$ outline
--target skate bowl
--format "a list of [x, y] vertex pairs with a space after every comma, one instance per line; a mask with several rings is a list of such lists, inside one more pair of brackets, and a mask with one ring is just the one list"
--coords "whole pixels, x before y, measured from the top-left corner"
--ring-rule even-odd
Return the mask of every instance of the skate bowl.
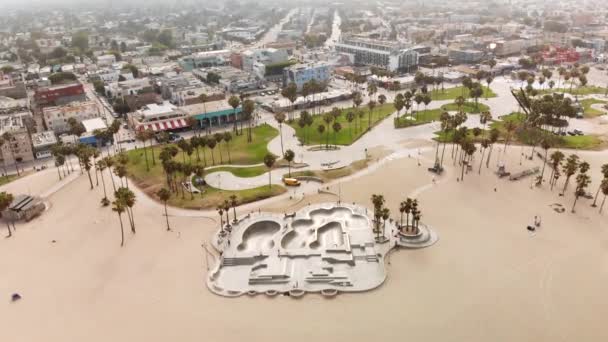
[[391, 249], [397, 247], [419, 248], [437, 241], [436, 234], [429, 228], [421, 224], [421, 233], [414, 237], [405, 237], [400, 234], [390, 234], [398, 230], [395, 221], [386, 221], [384, 241], [390, 243], [377, 243], [369, 210], [362, 206], [339, 203], [323, 203], [306, 206], [293, 214], [251, 213], [241, 218], [223, 236], [220, 229], [213, 237], [212, 244], [220, 253], [220, 258], [207, 278], [207, 286], [215, 294], [230, 297], [262, 295], [275, 296], [280, 293], [299, 298], [310, 292], [315, 292], [325, 297], [333, 297], [342, 292], [359, 292], [371, 290], [381, 285], [386, 278], [385, 258]]

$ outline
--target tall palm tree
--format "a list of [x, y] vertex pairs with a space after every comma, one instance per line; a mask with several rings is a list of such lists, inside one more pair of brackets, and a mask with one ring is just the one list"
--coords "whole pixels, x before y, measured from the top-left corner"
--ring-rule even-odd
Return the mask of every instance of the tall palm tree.
[[345, 117], [347, 121], [349, 124], [349, 135], [352, 139], [352, 123], [355, 119], [355, 113], [352, 111], [348, 111]]
[[218, 132], [213, 135], [217, 143], [219, 153], [220, 157], [220, 164], [223, 164], [223, 156], [221, 150], [221, 143], [223, 140], [224, 136], [222, 133]]
[[[0, 193], [0, 216], [2, 215], [1, 213], [3, 212], [10, 206], [14, 199], [14, 197], [11, 193], [3, 192], [5, 191], [1, 192]], [[6, 237], [11, 237], [12, 235], [10, 224], [9, 220], [5, 218], [5, 219], [7, 226], [8, 232], [8, 236]]]
[[239, 97], [234, 95], [230, 97], [228, 101], [229, 105], [233, 108], [234, 122], [233, 130], [235, 134], [238, 134], [237, 121], [237, 108], [239, 107], [240, 103], [241, 102]]
[[577, 188], [576, 186], [575, 195], [575, 200], [572, 207], [571, 212], [574, 213], [575, 211], [575, 207], [579, 197], [584, 195], [586, 194], [586, 190], [585, 190], [589, 185], [591, 182], [590, 176], [585, 173], [581, 172], [581, 173], [577, 175], [576, 180]]
[[232, 134], [229, 132], [224, 132], [223, 137], [223, 139], [225, 143], [226, 144], [229, 162], [229, 164], [231, 164], [231, 160], [230, 147], [230, 142], [232, 139]]
[[295, 157], [295, 153], [291, 149], [287, 149], [289, 150], [285, 151], [284, 158], [288, 163], [288, 174], [290, 178], [291, 176], [291, 171], [290, 173], [291, 167], [291, 163], [294, 159]]
[[267, 153], [264, 158], [264, 160], [263, 160], [265, 165], [268, 169], [269, 179], [269, 188], [270, 190], [272, 186], [271, 181], [271, 170], [276, 160], [276, 158], [273, 154]]
[[369, 110], [368, 121], [368, 131], [371, 130], [371, 126], [373, 109], [375, 108], [376, 104], [377, 103], [373, 100], [370, 100], [367, 105], [368, 105]]
[[276, 113], [275, 113], [274, 117], [277, 122], [279, 126], [280, 135], [281, 149], [281, 153], [284, 154], [284, 150], [282, 134], [282, 125], [286, 118], [285, 114], [282, 112], [278, 112]]
[[342, 127], [340, 123], [336, 121], [332, 124], [332, 128], [334, 132], [334, 144], [337, 148], [337, 140], [336, 142], [337, 136], [336, 138], [338, 132], [340, 131]]
[[[601, 172], [603, 176], [603, 180], [607, 180], [608, 178], [608, 163], [601, 165]], [[594, 203], [593, 201], [592, 207], [597, 207], [596, 202], [602, 187], [601, 183], [594, 198]]]
[[389, 208], [384, 207], [381, 212], [382, 214], [383, 223], [382, 230], [382, 236], [385, 237], [385, 231], [386, 219], [387, 221], [390, 217], [390, 212]]
[[289, 100], [291, 104], [290, 118], [291, 120], [291, 114], [294, 108], [294, 104], [297, 99], [297, 85], [292, 82], [282, 89], [281, 94], [281, 95]]
[[147, 135], [145, 131], [137, 131], [135, 135], [136, 139], [137, 140], [141, 142], [142, 142], [143, 146], [142, 148], [144, 152], [145, 161], [146, 165], [146, 171], [148, 171], [149, 173], [150, 169], [147, 154], [146, 145]]
[[116, 212], [119, 218], [121, 231], [121, 242], [120, 247], [124, 246], [124, 230], [122, 218], [122, 213], [126, 212], [125, 211], [125, 205], [120, 199], [116, 198], [112, 203], [113, 206], [112, 209], [115, 213]]
[[157, 193], [157, 195], [162, 202], [163, 202], [166, 220], [167, 230], [168, 231], [172, 230], [170, 228], [168, 216], [167, 205], [168, 200], [170, 199], [171, 193], [168, 189], [164, 188], [161, 188]]
[[105, 183], [105, 179], [103, 173], [107, 166], [106, 165], [105, 158], [96, 163], [96, 167], [100, 174], [102, 180], [102, 184], [104, 195], [104, 196], [101, 201], [102, 205], [106, 206], [110, 204], [109, 198], [108, 200], [107, 195]]
[[215, 165], [214, 153], [214, 149], [217, 143], [217, 142], [214, 136], [208, 136], [206, 142], [206, 146], [209, 147], [212, 158], [212, 164]]
[[230, 200], [230, 204], [233, 210], [234, 217], [234, 221], [235, 223], [237, 222], [237, 218], [236, 207], [238, 204], [237, 200], [237, 196], [235, 194], [231, 194], [229, 198]]
[[133, 207], [136, 201], [135, 194], [131, 190], [127, 188], [122, 187], [117, 190], [115, 194], [115, 198], [119, 200], [125, 205], [131, 228], [132, 233], [136, 233], [135, 226], [133, 211]]
[[548, 151], [551, 147], [551, 140], [547, 138], [543, 138], [541, 141], [541, 146], [544, 150], [545, 152], [543, 161], [543, 165], [542, 169], [541, 174], [537, 182], [537, 185], [542, 185], [545, 169], [546, 165], [548, 161], [547, 156], [548, 158]]
[[608, 195], [608, 178], [604, 178], [602, 181], [601, 186], [601, 191], [604, 196], [604, 197], [600, 206], [600, 210], [599, 211], [601, 215], [606, 199], [606, 198]]
[[218, 205], [217, 209], [216, 209], [220, 217], [220, 229], [223, 234], [224, 229], [223, 218], [224, 209], [223, 205]]
[[[317, 132], [319, 133], [319, 137], [322, 139], [323, 134], [325, 130], [325, 126], [323, 124], [319, 124], [317, 128]], [[322, 141], [320, 144], [321, 148], [322, 146]]]
[[565, 163], [563, 166], [563, 171], [566, 176], [566, 180], [562, 191], [562, 195], [564, 195], [571, 177], [573, 175], [577, 172], [579, 165], [578, 159], [579, 161], [579, 159], [577, 155], [572, 154], [567, 158]]
[[326, 139], [326, 148], [329, 149], [329, 130], [330, 124], [333, 120], [333, 115], [332, 117], [331, 113], [325, 113], [323, 116], [323, 120], [326, 124], [328, 128], [327, 130]]

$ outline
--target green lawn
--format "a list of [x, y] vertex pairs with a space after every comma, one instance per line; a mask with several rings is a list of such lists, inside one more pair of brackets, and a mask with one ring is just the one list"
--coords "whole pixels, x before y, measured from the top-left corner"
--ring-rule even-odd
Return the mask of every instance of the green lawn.
[[6, 175], [8, 176], [4, 176], [0, 177], [0, 186], [7, 184], [17, 179], [18, 178], [17, 175]]
[[[574, 136], [559, 136], [552, 133], [546, 132], [539, 129], [519, 129], [515, 131], [511, 141], [515, 143], [530, 145], [540, 140], [540, 136], [552, 138], [554, 147], [589, 150], [597, 149], [606, 144], [599, 137], [594, 135]], [[499, 130], [500, 134], [499, 141], [505, 142], [506, 137], [506, 131], [504, 127], [505, 123], [509, 121], [513, 121], [517, 123], [521, 123], [523, 119], [523, 114], [515, 112], [502, 117], [500, 121], [495, 121], [490, 124], [490, 128], [495, 128]], [[446, 133], [441, 131], [434, 133], [437, 135], [436, 140], [442, 142], [446, 141], [451, 142], [453, 139], [453, 130]], [[479, 141], [484, 135], [487, 136], [487, 131], [485, 131], [476, 139], [473, 137], [472, 130], [468, 130], [468, 137], [474, 141]]]
[[[462, 110], [466, 113], [479, 113], [484, 111], [488, 111], [490, 110], [489, 106], [486, 105], [482, 103], [479, 103], [475, 104], [475, 102], [468, 101], [463, 104]], [[444, 111], [458, 111], [458, 105], [455, 103], [450, 103], [442, 106], [441, 105], [441, 110]]]
[[[181, 193], [172, 195], [168, 203], [173, 206], [183, 208], [193, 209], [208, 208], [215, 208], [226, 200], [230, 200], [230, 195], [236, 195], [237, 205], [240, 205], [279, 195], [287, 191], [285, 187], [278, 185], [273, 185], [270, 189], [268, 185], [255, 188], [235, 191], [223, 190], [207, 186], [203, 188], [203, 194], [194, 194], [194, 200], [191, 195], [186, 193], [183, 199]], [[230, 209], [230, 215], [233, 216], [233, 211]], [[239, 215], [238, 208], [237, 215]]]
[[218, 172], [222, 171], [229, 172], [238, 177], [246, 178], [259, 176], [267, 172], [268, 168], [264, 166], [253, 166], [249, 167], [221, 167], [210, 169], [208, 169], [208, 173]]
[[[469, 96], [469, 89], [462, 86], [456, 86], [458, 87], [447, 88], [443, 90], [439, 89], [431, 92], [431, 98], [434, 100], [446, 100], [455, 99], [461, 96], [468, 98]], [[486, 86], [482, 86], [484, 93], [482, 98], [488, 98], [497, 96], [491, 89]]]
[[[346, 119], [346, 113], [350, 111], [357, 111], [353, 108], [342, 109], [342, 115], [337, 119], [342, 128], [336, 135], [331, 127], [333, 122], [328, 125], [323, 121], [323, 114], [315, 115], [313, 124], [309, 127], [300, 128], [295, 120], [288, 124], [295, 129], [298, 139], [306, 145], [313, 145], [326, 144], [328, 138], [329, 144], [340, 145], [350, 145], [367, 132], [369, 119], [369, 110], [366, 106], [361, 106], [359, 110], [364, 112], [363, 117], [356, 116], [355, 120], [350, 124]], [[374, 108], [371, 120], [372, 127], [379, 122], [391, 114], [396, 111], [392, 103], [385, 103], [384, 105]], [[325, 130], [322, 136], [316, 128], [321, 124], [325, 126]]]
[[605, 101], [594, 99], [585, 99], [580, 101], [580, 102], [583, 107], [584, 113], [584, 117], [587, 118], [592, 118], [606, 114], [606, 112], [590, 107], [594, 104], [604, 104], [608, 103]]
[[424, 110], [416, 112], [410, 116], [401, 115], [399, 118], [395, 118], [394, 121], [395, 128], [402, 128], [420, 125], [439, 120], [442, 110], [440, 109], [433, 109], [429, 110]]
[[607, 88], [596, 86], [589, 86], [579, 87], [575, 86], [571, 90], [570, 87], [563, 88], [547, 89], [540, 91], [540, 93], [569, 93], [573, 95], [581, 95], [602, 94], [606, 94], [608, 90]]
[[[163, 146], [156, 146], [153, 148], [147, 148], [148, 159], [150, 167], [149, 171], [146, 170], [146, 164], [143, 149], [132, 150], [127, 152], [129, 159], [127, 166], [127, 171], [130, 178], [149, 195], [153, 195], [160, 188], [166, 186], [166, 179], [158, 156]], [[264, 155], [268, 153], [267, 146], [268, 142], [279, 134], [277, 130], [268, 125], [262, 125], [252, 129], [253, 141], [247, 144], [246, 132], [242, 135], [233, 137], [233, 139], [230, 143], [230, 153], [233, 164], [245, 165], [262, 163]], [[222, 157], [220, 158], [219, 144], [215, 146], [212, 159], [210, 148], [199, 148], [200, 162], [195, 151], [191, 156], [184, 155], [181, 150], [175, 158], [176, 161], [183, 162], [184, 160], [193, 164], [205, 165], [205, 161], [208, 166], [213, 165], [213, 158], [218, 165], [222, 159], [226, 165], [228, 162], [228, 156], [226, 143], [222, 141], [221, 145]], [[235, 171], [244, 174], [258, 172], [257, 167], [253, 167], [243, 170]], [[156, 160], [155, 166], [152, 162], [152, 149], [154, 152]]]

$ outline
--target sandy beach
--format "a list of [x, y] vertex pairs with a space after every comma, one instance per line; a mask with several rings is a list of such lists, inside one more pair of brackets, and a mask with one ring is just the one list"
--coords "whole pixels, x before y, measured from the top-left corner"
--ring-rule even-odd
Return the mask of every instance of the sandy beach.
[[[4, 328], [0, 330], [0, 339], [10, 341], [237, 341], [248, 340], [339, 341], [385, 340], [405, 337], [427, 341], [606, 341], [608, 333], [603, 326], [608, 307], [603, 285], [608, 281], [607, 235], [608, 213], [600, 216], [588, 200], [580, 200], [575, 214], [570, 213], [574, 189], [572, 181], [566, 197], [557, 197], [558, 189], [530, 188], [531, 178], [513, 182], [495, 177], [491, 168], [470, 172], [461, 183], [456, 181], [460, 171], [447, 156], [447, 170], [434, 186], [425, 161], [420, 167], [414, 157], [388, 160], [379, 168], [339, 183], [343, 200], [369, 206], [372, 192], [384, 195], [395, 219], [399, 202], [416, 193], [423, 211], [423, 221], [434, 227], [441, 239], [430, 249], [396, 251], [390, 257], [387, 281], [378, 289], [364, 293], [340, 295], [331, 300], [311, 293], [300, 299], [258, 296], [229, 299], [214, 295], [205, 286], [206, 267], [202, 246], [217, 228], [216, 215], [170, 209], [172, 232], [166, 232], [161, 206], [137, 193], [139, 202], [134, 209], [138, 233], [126, 232], [126, 245], [121, 249], [118, 216], [109, 209], [100, 207], [101, 187], [90, 191], [87, 177], [82, 175], [47, 198], [51, 209], [30, 223], [19, 223], [14, 238], [0, 240], [0, 313]], [[42, 194], [59, 181], [54, 168], [13, 182], [2, 189], [28, 187], [33, 194]], [[286, 200], [264, 203], [261, 210], [292, 211], [305, 204], [333, 200], [331, 195], [313, 195], [298, 203]], [[594, 193], [599, 181], [599, 166], [608, 159], [606, 152], [578, 152], [591, 165]], [[519, 147], [508, 148], [507, 165], [511, 172], [541, 164], [539, 159], [519, 165]], [[536, 214], [542, 217], [542, 228], [532, 234], [525, 229]], [[563, 203], [566, 213], [556, 213], [549, 205]], [[434, 149], [424, 149], [422, 158], [433, 159]], [[16, 291], [24, 298], [11, 304], [10, 295]]]

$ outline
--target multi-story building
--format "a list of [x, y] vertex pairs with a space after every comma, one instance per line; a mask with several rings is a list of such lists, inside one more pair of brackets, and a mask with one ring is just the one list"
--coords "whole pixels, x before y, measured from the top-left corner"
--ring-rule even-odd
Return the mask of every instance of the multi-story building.
[[138, 111], [129, 114], [129, 124], [135, 131], [151, 130], [155, 132], [186, 129], [190, 127], [187, 121], [188, 115], [183, 109], [176, 106], [167, 101], [160, 104], [151, 104], [144, 106]]
[[267, 48], [265, 49], [247, 50], [242, 53], [242, 62], [243, 70], [249, 72], [253, 72], [255, 67], [256, 63], [258, 63], [265, 66], [270, 65], [282, 63], [288, 61], [288, 56], [286, 51], [273, 48]]
[[35, 158], [38, 159], [47, 158], [52, 156], [51, 150], [53, 145], [57, 144], [57, 137], [53, 131], [45, 131], [38, 133], [32, 133], [31, 137], [33, 150]]
[[5, 142], [0, 148], [0, 164], [6, 167], [18, 163], [27, 162], [33, 160], [32, 146], [29, 131], [26, 122], [28, 120], [32, 121], [32, 114], [27, 110], [15, 112], [8, 114], [4, 114], [0, 115], [0, 135], [4, 135], [6, 133], [10, 133], [10, 140], [5, 140]]
[[455, 64], [465, 64], [478, 63], [483, 59], [485, 55], [483, 51], [471, 49], [466, 49], [455, 47], [451, 47], [448, 51], [448, 57], [450, 61]]
[[74, 102], [60, 106], [46, 107], [42, 110], [44, 122], [48, 130], [52, 130], [57, 134], [67, 133], [70, 128], [68, 121], [70, 118], [74, 118], [79, 122], [86, 120], [104, 116], [98, 104], [93, 101], [86, 101], [84, 102]]
[[240, 106], [235, 109], [231, 107], [227, 100], [221, 100], [219, 101], [213, 101], [199, 104], [195, 104], [183, 107], [181, 108], [190, 116], [197, 120], [197, 126], [201, 128], [205, 128], [232, 123], [236, 120], [238, 120], [242, 111], [242, 107]]
[[231, 50], [215, 50], [213, 51], [205, 51], [192, 54], [188, 56], [185, 56], [179, 59], [179, 63], [180, 67], [186, 71], [192, 71], [193, 69], [200, 68], [226, 65], [230, 63], [230, 58]]
[[201, 80], [206, 80], [208, 73], [212, 72], [220, 77], [219, 81], [219, 85], [224, 91], [234, 93], [239, 93], [260, 88], [264, 82], [260, 80], [251, 73], [249, 73], [231, 66], [224, 66], [220, 67], [214, 67], [194, 70], [193, 74]]
[[295, 83], [298, 89], [301, 90], [303, 85], [313, 79], [319, 83], [329, 82], [332, 71], [332, 67], [329, 63], [323, 62], [317, 62], [315, 63], [309, 63], [300, 65], [296, 65], [283, 69], [283, 85], [285, 86], [290, 83]]
[[107, 55], [102, 55], [97, 57], [97, 65], [102, 66], [110, 66], [115, 63], [116, 63], [116, 59], [115, 55], [111, 54], [105, 54]]
[[48, 106], [58, 106], [77, 101], [86, 101], [86, 95], [82, 84], [78, 83], [72, 83], [74, 84], [61, 85], [39, 88], [35, 91], [34, 100], [39, 107]]
[[361, 65], [374, 66], [386, 69], [390, 71], [404, 70], [408, 70], [418, 65], [418, 54], [415, 50], [405, 47], [398, 43], [393, 42], [352, 37], [347, 36], [342, 38], [335, 46], [337, 52], [343, 53], [352, 56], [352, 59], [356, 65]]
[[129, 80], [108, 84], [105, 88], [106, 95], [111, 98], [117, 98], [115, 97], [124, 98], [125, 96], [136, 95], [145, 92], [152, 89], [151, 81], [147, 78], [140, 78], [138, 79]]

